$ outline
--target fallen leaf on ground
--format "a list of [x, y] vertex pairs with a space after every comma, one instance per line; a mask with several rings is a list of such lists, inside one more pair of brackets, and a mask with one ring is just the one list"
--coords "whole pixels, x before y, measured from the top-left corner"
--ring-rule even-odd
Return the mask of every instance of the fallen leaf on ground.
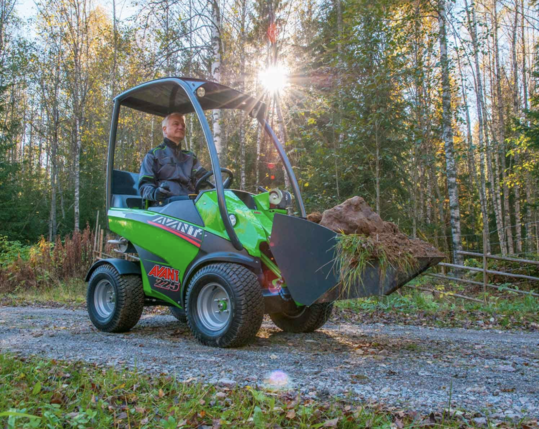
[[286, 415], [286, 418], [290, 419], [290, 420], [295, 418], [296, 414], [294, 410], [290, 410]]
[[337, 427], [337, 426], [339, 419], [340, 418], [336, 418], [334, 419], [328, 420], [324, 423], [323, 427]]

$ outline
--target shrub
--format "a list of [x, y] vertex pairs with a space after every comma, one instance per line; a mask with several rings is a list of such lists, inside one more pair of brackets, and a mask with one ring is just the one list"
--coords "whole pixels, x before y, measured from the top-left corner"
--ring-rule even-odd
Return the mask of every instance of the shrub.
[[18, 242], [8, 242], [5, 237], [0, 237], [0, 291], [9, 292], [32, 287], [41, 287], [78, 277], [83, 277], [93, 260], [93, 247], [94, 235], [88, 225], [82, 232], [76, 231], [70, 235], [66, 235], [62, 241], [59, 236], [54, 243], [46, 241], [43, 237], [35, 246], [25, 246]]

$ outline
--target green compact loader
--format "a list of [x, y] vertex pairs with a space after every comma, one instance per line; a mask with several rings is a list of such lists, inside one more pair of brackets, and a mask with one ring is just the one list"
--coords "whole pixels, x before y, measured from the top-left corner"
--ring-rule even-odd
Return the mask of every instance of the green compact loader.
[[[140, 319], [144, 306], [169, 306], [172, 314], [179, 320], [185, 319], [194, 335], [203, 344], [220, 347], [238, 347], [254, 339], [261, 325], [264, 314], [268, 314], [279, 328], [288, 332], [311, 332], [323, 326], [331, 314], [334, 300], [390, 294], [429, 267], [439, 262], [440, 258], [422, 258], [412, 272], [404, 273], [390, 270], [381, 276], [376, 266], [367, 266], [360, 284], [345, 289], [340, 284], [335, 264], [335, 232], [307, 220], [298, 182], [282, 145], [266, 120], [266, 106], [258, 100], [228, 87], [201, 79], [172, 77], [151, 81], [124, 92], [115, 98], [108, 151], [106, 200], [108, 229], [121, 237], [114, 241], [123, 257], [97, 260], [88, 272], [87, 305], [90, 319], [97, 328], [106, 332], [124, 332], [133, 328]], [[151, 206], [138, 195], [138, 174], [113, 168], [120, 109], [132, 109], [162, 118], [172, 112], [196, 114], [207, 144], [212, 169], [196, 182], [196, 194], [183, 197], [174, 197], [157, 206]], [[204, 112], [216, 109], [240, 109], [258, 121], [276, 149], [288, 178], [292, 194], [283, 189], [258, 188], [256, 193], [232, 189], [233, 173], [220, 165], [212, 134]], [[293, 202], [298, 216], [291, 216]]]

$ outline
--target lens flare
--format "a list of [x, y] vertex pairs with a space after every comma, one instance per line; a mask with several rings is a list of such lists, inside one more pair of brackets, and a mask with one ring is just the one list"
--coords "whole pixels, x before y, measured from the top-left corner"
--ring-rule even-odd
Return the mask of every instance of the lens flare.
[[288, 69], [281, 65], [269, 66], [266, 70], [259, 72], [259, 80], [265, 89], [270, 92], [278, 92], [284, 90], [288, 84]]
[[268, 374], [264, 381], [265, 385], [269, 387], [280, 389], [284, 388], [289, 387], [290, 383], [290, 379], [288, 375], [284, 371], [280, 370], [275, 370]]

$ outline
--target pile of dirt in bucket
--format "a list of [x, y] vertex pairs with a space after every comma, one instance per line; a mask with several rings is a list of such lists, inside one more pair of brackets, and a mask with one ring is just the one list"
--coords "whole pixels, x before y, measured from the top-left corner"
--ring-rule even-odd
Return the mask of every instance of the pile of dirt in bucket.
[[431, 244], [418, 239], [411, 239], [401, 232], [396, 224], [384, 221], [377, 213], [373, 211], [363, 198], [357, 196], [321, 213], [315, 212], [307, 216], [308, 220], [319, 224], [336, 232], [348, 235], [353, 234], [362, 235], [370, 238], [375, 243], [379, 243], [389, 253], [394, 257], [406, 253], [410, 254], [416, 258], [427, 257], [439, 257], [444, 255]]

